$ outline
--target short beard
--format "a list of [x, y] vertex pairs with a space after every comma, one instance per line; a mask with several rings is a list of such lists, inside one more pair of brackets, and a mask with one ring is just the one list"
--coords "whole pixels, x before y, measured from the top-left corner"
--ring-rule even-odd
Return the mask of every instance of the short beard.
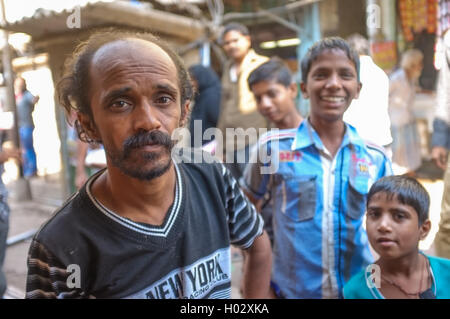
[[[123, 144], [123, 150], [115, 152], [105, 150], [113, 165], [120, 169], [125, 174], [131, 177], [144, 181], [149, 181], [161, 176], [169, 170], [172, 164], [171, 153], [174, 144], [169, 135], [159, 131], [153, 131], [140, 133], [127, 138]], [[163, 152], [167, 154], [168, 160], [152, 169], [147, 170], [130, 159], [133, 150], [146, 145], [162, 145], [164, 148]], [[150, 152], [140, 155], [144, 160], [150, 162], [156, 162], [164, 155], [160, 152]]]

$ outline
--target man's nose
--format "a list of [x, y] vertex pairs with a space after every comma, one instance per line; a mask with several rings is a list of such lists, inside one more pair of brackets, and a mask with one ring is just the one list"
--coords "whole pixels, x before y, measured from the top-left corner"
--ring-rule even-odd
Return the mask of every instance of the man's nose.
[[143, 99], [141, 102], [133, 111], [134, 128], [138, 131], [140, 130], [149, 131], [159, 129], [161, 125], [157, 109], [149, 103], [148, 99]]

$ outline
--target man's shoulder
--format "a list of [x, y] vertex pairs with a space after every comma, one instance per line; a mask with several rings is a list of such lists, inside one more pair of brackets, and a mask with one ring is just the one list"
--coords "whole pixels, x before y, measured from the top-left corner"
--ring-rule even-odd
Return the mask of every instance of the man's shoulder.
[[81, 218], [83, 212], [85, 212], [86, 208], [83, 203], [86, 200], [81, 192], [77, 192], [70, 197], [61, 207], [56, 210], [52, 216], [39, 229], [35, 236], [36, 240], [42, 243], [59, 243], [65, 240], [71, 240], [72, 236], [76, 233], [78, 228], [82, 226]]
[[190, 173], [187, 176], [201, 174], [210, 178], [216, 178], [216, 180], [218, 176], [223, 176], [225, 172], [225, 168], [219, 159], [208, 152], [204, 151], [200, 149], [184, 148], [178, 148], [173, 150], [172, 155], [174, 162], [178, 164], [184, 170]]
[[24, 92], [23, 95], [24, 99], [27, 101], [32, 101], [34, 99], [34, 95], [29, 91], [28, 90]]
[[269, 60], [269, 57], [257, 54], [254, 50], [250, 50], [247, 54], [247, 55], [245, 59], [246, 60], [245, 62], [249, 63], [249, 66], [252, 66], [250, 67], [255, 68]]

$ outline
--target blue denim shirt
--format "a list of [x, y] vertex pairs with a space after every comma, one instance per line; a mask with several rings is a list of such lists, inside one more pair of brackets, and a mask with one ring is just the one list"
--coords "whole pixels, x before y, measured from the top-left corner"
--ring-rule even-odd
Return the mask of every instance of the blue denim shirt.
[[[342, 298], [342, 289], [345, 283], [373, 260], [369, 247], [367, 235], [363, 223], [367, 193], [371, 185], [379, 178], [392, 174], [391, 163], [381, 148], [363, 141], [352, 126], [346, 124], [346, 132], [340, 148], [334, 158], [328, 153], [317, 133], [305, 119], [298, 129], [270, 132], [259, 140], [258, 149], [267, 148], [266, 152], [270, 154], [270, 162], [265, 164], [258, 161], [249, 164], [244, 175], [246, 187], [256, 198], [260, 198], [269, 192], [272, 198], [273, 214], [272, 219], [274, 232], [272, 281], [278, 286], [282, 295], [287, 298]], [[273, 165], [274, 161], [279, 166], [274, 174], [260, 174], [261, 166]], [[253, 156], [257, 153], [255, 148]]]

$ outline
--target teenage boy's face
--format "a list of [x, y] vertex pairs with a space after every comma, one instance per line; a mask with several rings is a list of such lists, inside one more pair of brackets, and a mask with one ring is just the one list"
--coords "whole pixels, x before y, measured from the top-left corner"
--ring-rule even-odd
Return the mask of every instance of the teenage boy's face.
[[342, 120], [343, 115], [353, 99], [358, 98], [361, 87], [361, 83], [357, 80], [357, 73], [355, 65], [347, 56], [345, 52], [339, 49], [330, 49], [322, 52], [312, 64], [309, 72], [307, 76], [307, 82], [301, 84], [303, 96], [310, 99], [311, 111], [310, 115], [312, 120], [333, 121]]
[[368, 204], [367, 212], [366, 225], [367, 232], [370, 243], [375, 250], [382, 258], [395, 259], [412, 254], [418, 253], [418, 244], [419, 240], [424, 239], [430, 230], [430, 221], [428, 220], [419, 226], [418, 214], [412, 206], [406, 205], [399, 202], [396, 195], [391, 198], [384, 192], [380, 192], [373, 195]]
[[261, 81], [252, 85], [251, 89], [255, 97], [257, 103], [258, 111], [269, 120], [275, 124], [280, 123], [289, 115], [296, 111], [294, 100], [297, 94], [297, 88], [294, 82], [287, 87], [274, 81]]

